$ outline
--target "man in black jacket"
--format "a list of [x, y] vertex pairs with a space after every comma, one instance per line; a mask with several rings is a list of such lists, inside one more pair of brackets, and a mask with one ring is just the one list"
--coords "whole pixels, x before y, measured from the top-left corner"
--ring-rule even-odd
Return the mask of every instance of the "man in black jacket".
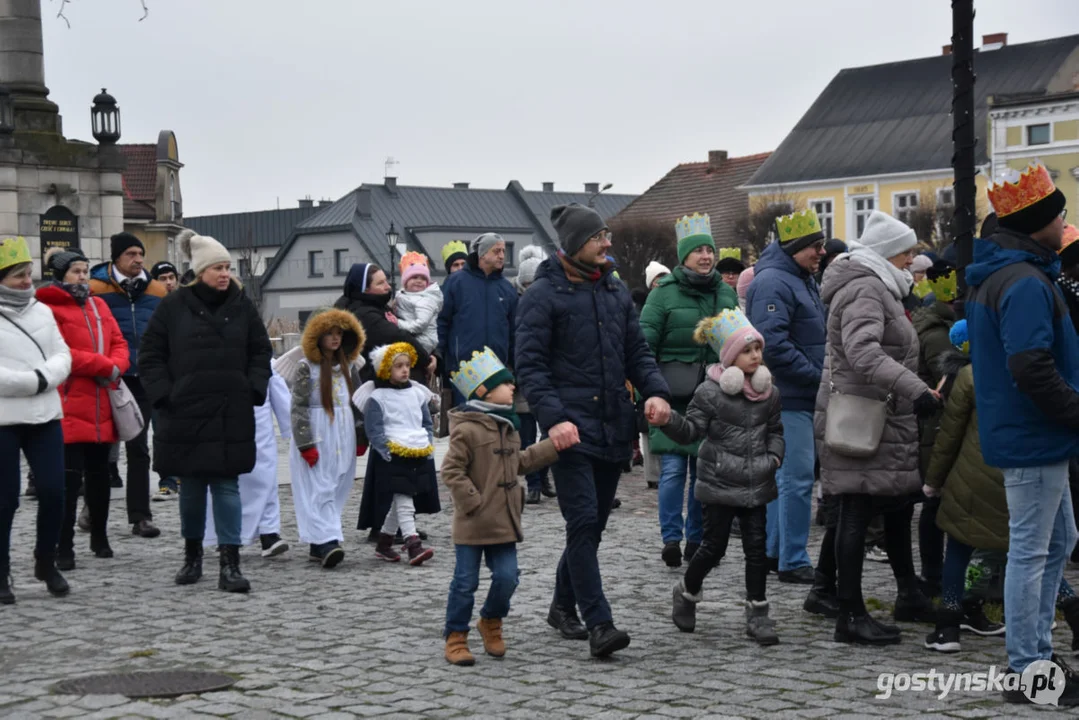
[[[562, 455], [552, 469], [560, 507], [566, 523], [566, 546], [558, 566], [555, 593], [547, 621], [567, 639], [589, 639], [591, 655], [602, 657], [629, 646], [629, 634], [616, 629], [602, 588], [597, 551], [615, 496], [623, 464], [631, 458], [631, 443], [636, 430], [632, 399], [625, 384], [628, 379], [646, 399], [646, 413], [662, 424], [670, 416], [669, 391], [644, 338], [628, 288], [613, 275], [615, 267], [606, 254], [611, 245], [609, 232], [602, 218], [591, 208], [573, 204], [554, 208], [550, 214], [563, 250], [540, 265], [535, 282], [521, 299], [516, 318], [516, 369], [521, 389], [539, 423]], [[583, 628], [575, 608], [579, 606], [586, 624]]]

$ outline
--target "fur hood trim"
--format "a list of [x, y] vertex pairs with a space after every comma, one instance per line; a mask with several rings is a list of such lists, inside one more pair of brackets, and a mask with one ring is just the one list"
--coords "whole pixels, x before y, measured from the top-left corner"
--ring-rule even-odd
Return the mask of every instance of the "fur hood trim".
[[310, 363], [321, 364], [322, 354], [318, 340], [331, 329], [338, 328], [343, 331], [342, 348], [350, 365], [355, 364], [366, 342], [366, 335], [361, 325], [353, 314], [347, 311], [335, 309], [327, 309], [311, 316], [308, 320], [303, 333], [301, 345], [305, 357]]
[[937, 370], [941, 376], [947, 377], [956, 375], [962, 368], [971, 363], [970, 356], [957, 349], [948, 349], [940, 354], [935, 363]]

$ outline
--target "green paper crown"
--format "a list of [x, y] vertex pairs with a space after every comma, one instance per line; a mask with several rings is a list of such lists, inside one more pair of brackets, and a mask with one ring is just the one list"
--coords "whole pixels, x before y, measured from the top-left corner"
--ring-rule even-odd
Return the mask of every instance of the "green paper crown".
[[952, 302], [958, 297], [957, 277], [956, 272], [953, 270], [946, 274], [929, 281], [929, 283], [937, 300], [945, 303]]
[[823, 238], [823, 233], [818, 216], [814, 210], [811, 208], [807, 210], [776, 218], [776, 226], [780, 243], [788, 243], [815, 234], [820, 234]]
[[474, 351], [471, 359], [461, 362], [458, 371], [451, 373], [450, 379], [453, 384], [466, 399], [472, 397], [473, 393], [492, 377], [506, 369], [504, 365], [489, 347], [485, 347], [483, 351]]
[[33, 262], [28, 245], [23, 237], [7, 238], [0, 244], [0, 269], [5, 269], [16, 265]]
[[742, 261], [742, 252], [740, 248], [720, 248], [718, 252], [718, 259], [721, 260], [727, 258], [732, 258], [739, 261]]
[[446, 244], [442, 249], [441, 254], [444, 265], [449, 258], [449, 257], [457, 253], [468, 254], [468, 246], [463, 241], [455, 240]]
[[696, 212], [691, 216], [683, 216], [680, 220], [676, 221], [676, 232], [677, 240], [681, 241], [685, 238], [697, 235], [704, 235], [711, 236], [710, 218], [708, 214], [703, 214]]

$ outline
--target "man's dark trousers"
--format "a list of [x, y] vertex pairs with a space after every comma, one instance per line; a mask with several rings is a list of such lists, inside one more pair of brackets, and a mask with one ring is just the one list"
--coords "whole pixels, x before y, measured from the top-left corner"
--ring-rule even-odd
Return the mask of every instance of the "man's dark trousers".
[[126, 501], [129, 523], [134, 525], [143, 520], [152, 520], [149, 497], [150, 489], [150, 471], [151, 465], [148, 440], [152, 407], [138, 376], [125, 376], [123, 379], [138, 405], [145, 423], [143, 431], [134, 439], [125, 443], [127, 466]]
[[621, 463], [604, 462], [573, 451], [562, 453], [558, 462], [552, 468], [560, 508], [566, 524], [566, 546], [557, 567], [555, 597], [557, 605], [566, 609], [578, 606], [586, 627], [590, 629], [600, 624], [612, 621], [611, 610], [603, 592], [597, 553], [599, 544], [609, 516], [621, 473]]

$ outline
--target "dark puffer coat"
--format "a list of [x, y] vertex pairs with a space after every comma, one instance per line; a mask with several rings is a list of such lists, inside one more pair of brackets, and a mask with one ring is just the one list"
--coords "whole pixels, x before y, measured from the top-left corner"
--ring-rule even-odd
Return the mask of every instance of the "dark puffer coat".
[[613, 263], [604, 267], [597, 281], [585, 280], [574, 271], [567, 271], [559, 257], [547, 259], [538, 269], [536, 280], [522, 298], [516, 316], [516, 370], [518, 383], [543, 431], [565, 421], [577, 425], [581, 443], [575, 450], [603, 461], [623, 462], [631, 457], [631, 443], [637, 432], [633, 403], [625, 383], [627, 378], [643, 397], [671, 398], [644, 336], [627, 287], [613, 275]]
[[363, 382], [375, 380], [374, 370], [370, 362], [370, 353], [374, 348], [399, 342], [410, 343], [416, 351], [418, 360], [410, 375], [413, 380], [426, 385], [426, 369], [430, 360], [430, 355], [415, 336], [400, 328], [396, 323], [388, 308], [390, 296], [363, 294], [355, 292], [349, 293], [346, 287], [346, 293], [337, 300], [334, 307], [351, 312], [361, 324], [366, 338], [362, 351], [365, 363], [360, 375]]
[[130, 291], [124, 290], [116, 280], [113, 273], [113, 266], [111, 262], [98, 264], [90, 270], [90, 285], [93, 295], [100, 297], [109, 307], [129, 347], [130, 368], [124, 375], [138, 375], [137, 354], [143, 335], [152, 315], [161, 301], [168, 294], [163, 284], [150, 278], [149, 274], [144, 271], [140, 277], [131, 281]]
[[271, 373], [272, 347], [258, 311], [234, 280], [222, 301], [206, 285], [182, 287], [162, 300], [143, 336], [138, 357], [139, 374], [150, 401], [157, 412], [154, 451], [154, 466], [162, 476], [214, 478], [233, 478], [253, 470], [256, 458], [254, 408], [264, 403]]
[[731, 386], [709, 377], [698, 387], [685, 415], [672, 414], [671, 422], [661, 429], [678, 443], [689, 443], [704, 439], [698, 454], [696, 497], [701, 503], [740, 507], [756, 507], [764, 505], [778, 497], [775, 473], [784, 456], [785, 446], [781, 416], [781, 400], [779, 390], [774, 388], [770, 397], [754, 402], [746, 398], [739, 383]]
[[509, 366], [513, 366], [515, 314], [518, 302], [518, 290], [498, 271], [488, 275], [479, 267], [475, 252], [469, 256], [467, 267], [449, 276], [443, 284], [443, 305], [438, 317], [438, 355], [442, 359], [447, 373], [457, 371], [461, 361], [470, 359], [473, 353], [489, 347], [502, 362]]

